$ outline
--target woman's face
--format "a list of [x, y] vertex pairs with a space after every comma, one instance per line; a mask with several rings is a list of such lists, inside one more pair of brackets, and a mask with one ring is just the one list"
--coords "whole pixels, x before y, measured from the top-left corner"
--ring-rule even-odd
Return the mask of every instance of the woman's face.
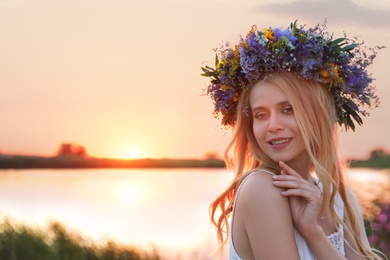
[[294, 112], [292, 106], [279, 88], [274, 84], [266, 82], [258, 82], [252, 87], [249, 98], [250, 106], [253, 118], [253, 132], [257, 142], [261, 149], [272, 159], [277, 162], [282, 161], [287, 163], [291, 166], [307, 165], [308, 157], [304, 143], [296, 121], [294, 116]]

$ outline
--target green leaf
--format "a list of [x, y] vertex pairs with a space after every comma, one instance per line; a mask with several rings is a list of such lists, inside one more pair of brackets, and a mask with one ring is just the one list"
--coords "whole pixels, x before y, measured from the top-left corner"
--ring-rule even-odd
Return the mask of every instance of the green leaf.
[[331, 46], [335, 46], [344, 41], [346, 38], [339, 38], [331, 42]]
[[206, 72], [207, 73], [202, 73], [201, 76], [210, 77], [214, 76], [214, 74]]
[[215, 64], [216, 68], [219, 63], [218, 55], [216, 53]]
[[342, 50], [348, 52], [352, 50], [359, 45], [357, 44], [352, 44], [347, 46], [343, 48], [342, 49]]
[[371, 101], [367, 96], [363, 96], [364, 102], [370, 106], [371, 106]]
[[362, 119], [361, 118], [356, 112], [357, 111], [353, 111], [351, 114], [352, 116], [359, 125], [362, 125], [363, 123]]
[[347, 131], [348, 129], [349, 126], [352, 130], [353, 131], [355, 131], [355, 125], [350, 117], [350, 115], [347, 115], [345, 118], [344, 123], [345, 121], [345, 127]]
[[215, 69], [207, 66], [203, 67], [201, 67], [204, 72], [208, 72], [211, 71], [215, 72]]

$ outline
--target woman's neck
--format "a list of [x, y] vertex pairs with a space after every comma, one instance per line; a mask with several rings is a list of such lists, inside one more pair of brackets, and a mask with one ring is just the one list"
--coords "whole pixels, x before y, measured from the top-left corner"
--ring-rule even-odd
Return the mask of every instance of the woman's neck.
[[307, 157], [305, 156], [307, 158], [300, 158], [300, 160], [292, 160], [284, 163], [286, 163], [287, 164], [306, 180], [309, 180], [310, 176], [310, 161], [308, 155]]

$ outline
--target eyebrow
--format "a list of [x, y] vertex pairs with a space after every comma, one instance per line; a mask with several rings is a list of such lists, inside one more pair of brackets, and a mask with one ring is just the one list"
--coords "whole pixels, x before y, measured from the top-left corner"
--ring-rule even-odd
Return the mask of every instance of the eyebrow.
[[[291, 105], [290, 102], [289, 102], [286, 100], [282, 101], [281, 101], [277, 103], [277, 106], [282, 106], [280, 107], [287, 105]], [[252, 111], [259, 110], [263, 109], [264, 107], [265, 106], [260, 106], [262, 105], [255, 107], [252, 109], [251, 109]]]

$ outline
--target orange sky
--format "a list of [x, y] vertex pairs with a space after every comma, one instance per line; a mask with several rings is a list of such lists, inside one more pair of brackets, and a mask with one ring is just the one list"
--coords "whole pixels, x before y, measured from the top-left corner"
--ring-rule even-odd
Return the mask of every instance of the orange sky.
[[218, 120], [213, 118], [211, 100], [200, 95], [208, 80], [200, 76], [200, 67], [213, 64], [214, 54], [212, 50], [224, 40], [236, 43], [240, 34], [245, 35], [253, 23], [260, 27], [275, 26], [285, 27], [298, 18], [301, 24], [314, 25], [328, 17], [328, 27], [340, 37], [344, 29], [349, 36], [360, 35], [369, 46], [384, 45], [389, 47], [381, 51], [371, 69], [381, 98], [381, 107], [371, 112], [371, 118], [364, 118], [364, 126], [353, 133], [342, 134], [341, 145], [344, 156], [363, 157], [373, 148], [390, 148], [389, 130], [390, 90], [386, 73], [390, 58], [390, 5], [388, 1], [378, 0], [365, 1], [327, 0], [278, 1], [279, 5], [274, 5], [272, 0], [255, 1], [251, 0], [171, 0], [127, 1], [83, 0], [57, 1], [2, 0], [0, 4], [0, 30], [2, 37], [0, 44], [0, 152], [48, 155], [53, 155], [62, 142], [74, 142], [85, 146], [90, 155], [100, 157], [177, 157], [182, 158], [201, 157], [207, 152], [216, 152], [221, 155], [230, 137], [230, 132], [221, 128]]

